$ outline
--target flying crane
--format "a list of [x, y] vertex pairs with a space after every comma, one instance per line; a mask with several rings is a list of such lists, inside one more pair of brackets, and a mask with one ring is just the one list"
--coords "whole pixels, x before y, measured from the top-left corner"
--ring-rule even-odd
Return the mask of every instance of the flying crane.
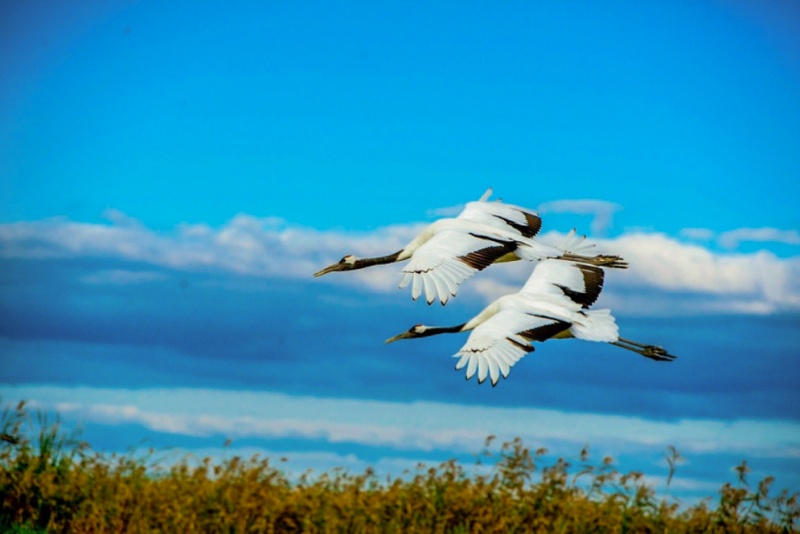
[[500, 297], [467, 322], [448, 327], [417, 325], [405, 332], [386, 340], [387, 344], [402, 339], [418, 338], [447, 333], [471, 332], [465, 344], [454, 357], [459, 358], [455, 369], [466, 368], [466, 378], [470, 380], [476, 373], [480, 384], [488, 377], [495, 386], [501, 377], [507, 377], [512, 366], [528, 353], [534, 350], [532, 342], [552, 339], [575, 338], [590, 341], [609, 343], [657, 361], [673, 361], [675, 357], [659, 346], [641, 344], [621, 337], [615, 320], [609, 309], [589, 310], [602, 292], [605, 271], [596, 266], [555, 259], [547, 259], [538, 263], [523, 288], [517, 293]]
[[493, 191], [490, 187], [478, 201], [468, 203], [456, 218], [445, 218], [433, 222], [401, 250], [385, 256], [369, 258], [358, 258], [348, 254], [339, 261], [315, 273], [315, 278], [332, 272], [356, 270], [372, 266], [411, 260], [404, 266], [400, 289], [411, 285], [412, 298], [416, 300], [424, 292], [428, 305], [438, 298], [442, 305], [446, 304], [451, 296], [455, 296], [461, 283], [493, 263], [521, 260], [537, 261], [554, 258], [614, 268], [626, 268], [628, 264], [618, 256], [601, 255], [589, 256], [581, 254], [593, 246], [583, 243], [584, 236], [576, 237], [573, 230], [563, 245], [556, 247], [533, 240], [541, 228], [541, 219], [535, 211], [497, 201], [487, 202]]

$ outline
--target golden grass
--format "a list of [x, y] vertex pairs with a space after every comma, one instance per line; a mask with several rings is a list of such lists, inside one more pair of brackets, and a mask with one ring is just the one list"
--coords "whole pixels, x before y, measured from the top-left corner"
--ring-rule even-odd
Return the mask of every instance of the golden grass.
[[[0, 530], [16, 532], [237, 532], [444, 532], [733, 532], [794, 532], [800, 512], [796, 495], [770, 495], [770, 476], [752, 488], [746, 482], [747, 463], [739, 465], [739, 485], [723, 485], [712, 509], [706, 501], [685, 511], [665, 497], [659, 498], [638, 472], [619, 474], [609, 457], [596, 466], [588, 463], [588, 450], [581, 451], [579, 473], [570, 475], [570, 466], [564, 459], [540, 469], [545, 450], [532, 451], [518, 439], [495, 447], [490, 436], [482, 455], [487, 475], [468, 475], [459, 463], [451, 460], [433, 468], [421, 468], [407, 478], [381, 480], [370, 470], [356, 475], [339, 470], [313, 477], [308, 474], [293, 481], [265, 457], [233, 458], [217, 464], [208, 459], [191, 466], [187, 459], [167, 469], [150, 466], [139, 457], [98, 454], [43, 416], [34, 419], [23, 404], [4, 411], [0, 433]], [[671, 478], [678, 455], [672, 448], [667, 454]]]

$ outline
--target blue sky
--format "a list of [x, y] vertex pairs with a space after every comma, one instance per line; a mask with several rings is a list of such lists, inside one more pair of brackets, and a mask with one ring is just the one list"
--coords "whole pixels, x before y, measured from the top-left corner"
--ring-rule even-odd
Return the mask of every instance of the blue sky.
[[[0, 2], [0, 372], [2, 400], [29, 399], [82, 425], [95, 448], [120, 451], [141, 442], [218, 455], [226, 436], [236, 449], [290, 457], [294, 469], [375, 465], [392, 474], [420, 462], [472, 457], [489, 433], [509, 439], [519, 435], [558, 454], [576, 457], [585, 442], [663, 484], [665, 446], [674, 444], [690, 460], [679, 472], [682, 495], [711, 495], [744, 457], [758, 473], [779, 475], [778, 484], [800, 490], [800, 215], [797, 206], [800, 163], [800, 11], [795, 2], [510, 3], [255, 3], [226, 7], [219, 3], [86, 2]], [[537, 348], [496, 388], [464, 381], [450, 357], [465, 340], [454, 335], [383, 345], [383, 340], [417, 323], [457, 325], [498, 295], [517, 290], [531, 271], [529, 264], [495, 266], [471, 280], [446, 308], [415, 303], [397, 287], [400, 267], [388, 266], [312, 279], [311, 273], [346, 254], [383, 255], [399, 249], [426, 223], [478, 197], [490, 186], [506, 202], [541, 210], [544, 240], [554, 240], [573, 227], [631, 262], [630, 270], [610, 273], [599, 305], [614, 309], [624, 337], [664, 345], [680, 359], [661, 365], [601, 344], [554, 340]]]

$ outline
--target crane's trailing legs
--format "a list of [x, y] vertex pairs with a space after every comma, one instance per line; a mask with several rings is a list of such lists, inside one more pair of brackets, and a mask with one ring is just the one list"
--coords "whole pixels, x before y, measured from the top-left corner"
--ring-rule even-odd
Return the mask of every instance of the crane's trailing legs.
[[659, 346], [641, 344], [624, 338], [620, 337], [617, 342], [612, 342], [613, 345], [629, 350], [648, 358], [657, 361], [673, 361], [676, 357], [676, 356], [669, 354], [666, 350]]
[[628, 267], [628, 263], [619, 256], [613, 255], [599, 255], [591, 257], [567, 252], [557, 259], [589, 264], [603, 267], [625, 269]]

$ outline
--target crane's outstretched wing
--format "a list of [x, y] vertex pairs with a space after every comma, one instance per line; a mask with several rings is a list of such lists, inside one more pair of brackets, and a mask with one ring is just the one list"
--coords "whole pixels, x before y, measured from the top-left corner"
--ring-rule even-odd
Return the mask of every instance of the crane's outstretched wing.
[[575, 303], [587, 308], [597, 300], [602, 290], [604, 281], [604, 271], [599, 267], [564, 260], [548, 259], [538, 263], [533, 272], [519, 293], [532, 296], [541, 295], [566, 296]]
[[572, 324], [552, 317], [515, 310], [504, 310], [499, 312], [473, 330], [466, 343], [454, 357], [460, 358], [456, 365], [457, 370], [466, 366], [466, 379], [469, 379], [477, 373], [480, 384], [489, 376], [494, 387], [497, 383], [500, 377], [507, 377], [512, 366], [528, 353], [535, 349], [528, 341], [544, 341], [568, 329]]
[[427, 303], [431, 304], [438, 297], [442, 305], [446, 304], [450, 296], [455, 296], [459, 285], [479, 271], [484, 269], [503, 256], [516, 250], [518, 242], [511, 238], [506, 238], [480, 233], [450, 229], [439, 232], [417, 249], [403, 269], [403, 277], [399, 287], [403, 288], [412, 282], [412, 297], [415, 301], [424, 290]]
[[527, 238], [532, 238], [537, 235], [541, 228], [542, 222], [538, 214], [534, 211], [512, 205], [499, 202], [492, 202], [479, 201], [468, 203], [456, 219], [489, 226], [504, 232], [508, 232], [512, 235], [517, 235]]

